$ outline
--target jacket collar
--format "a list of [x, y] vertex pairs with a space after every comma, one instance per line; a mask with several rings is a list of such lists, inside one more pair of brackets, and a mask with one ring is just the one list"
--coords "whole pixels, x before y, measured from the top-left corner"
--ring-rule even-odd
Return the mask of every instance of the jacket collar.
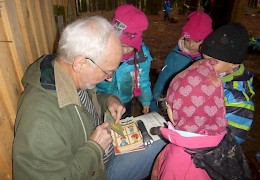
[[231, 81], [237, 76], [239, 76], [243, 74], [245, 69], [244, 65], [242, 64], [240, 64], [239, 69], [238, 69], [235, 71], [221, 78], [222, 80], [222, 82], [227, 82]]
[[166, 128], [160, 128], [160, 130], [162, 134], [170, 143], [175, 145], [178, 146], [188, 148], [196, 148], [213, 147], [219, 144], [220, 142], [223, 138], [226, 133], [227, 132], [224, 132], [218, 135], [211, 136], [195, 134], [196, 133], [190, 133], [188, 134], [180, 133], [181, 131], [180, 130], [178, 131]]
[[54, 65], [55, 79], [56, 89], [59, 107], [62, 108], [68, 105], [73, 104], [77, 105], [81, 107], [81, 103], [79, 98], [78, 95], [77, 90], [74, 84], [72, 79], [68, 76], [58, 63], [55, 60]]

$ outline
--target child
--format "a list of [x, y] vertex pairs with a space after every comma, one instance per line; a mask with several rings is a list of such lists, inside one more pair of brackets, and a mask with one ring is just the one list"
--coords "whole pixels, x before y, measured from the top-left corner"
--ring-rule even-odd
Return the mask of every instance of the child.
[[[168, 89], [166, 99], [168, 104], [167, 110], [169, 118], [172, 121], [168, 123], [168, 128], [159, 128], [162, 134], [170, 143], [162, 150], [157, 159], [152, 174], [152, 179], [160, 179], [164, 180], [173, 179], [191, 179], [204, 180], [212, 178], [206, 169], [198, 168], [193, 159], [189, 153], [188, 149], [209, 148], [219, 147], [220, 142], [222, 142], [226, 133], [227, 120], [225, 117], [225, 110], [223, 85], [220, 78], [213, 68], [213, 65], [217, 63], [215, 60], [200, 60], [195, 63], [185, 70], [174, 77]], [[247, 177], [249, 170], [247, 164], [243, 164], [244, 157], [241, 150], [240, 146], [236, 144], [233, 146], [237, 151], [234, 150], [230, 161], [227, 163], [222, 164], [222, 163], [228, 155], [221, 151], [224, 158], [216, 159], [207, 159], [213, 161], [213, 166], [220, 169], [219, 171], [225, 171], [222, 166], [226, 166], [235, 170], [230, 173], [228, 171], [228, 177]], [[236, 158], [243, 161], [239, 164], [233, 164], [236, 160], [231, 159]], [[233, 139], [235, 143], [237, 142]], [[242, 169], [242, 171], [237, 171]]]
[[204, 40], [201, 50], [203, 54], [204, 58], [212, 58], [216, 59], [218, 63], [213, 67], [216, 71], [221, 77], [224, 84], [224, 90], [226, 110], [226, 118], [228, 119], [229, 127], [239, 143], [244, 142], [247, 137], [249, 131], [253, 121], [254, 105], [251, 98], [255, 95], [252, 84], [253, 78], [253, 73], [246, 69], [242, 63], [246, 57], [248, 45], [248, 34], [246, 29], [241, 24], [237, 23], [230, 23], [221, 27], [216, 30]]
[[162, 70], [159, 75], [154, 87], [153, 92], [153, 100], [151, 104], [151, 111], [160, 111], [158, 107], [157, 108], [157, 103], [158, 99], [162, 97], [167, 89], [169, 85], [170, 80], [178, 73], [186, 68], [192, 63], [197, 60], [201, 59], [202, 57], [199, 51], [200, 46], [203, 41], [212, 31], [212, 22], [210, 16], [205, 13], [198, 11], [190, 13], [188, 22], [184, 26], [182, 30], [182, 35], [178, 42], [178, 44], [170, 53], [167, 57], [164, 63]]
[[170, 0], [165, 0], [164, 3], [164, 11], [163, 9], [164, 13], [164, 22], [166, 20], [170, 20], [170, 15], [172, 8], [172, 6]]
[[107, 94], [113, 94], [118, 96], [124, 104], [126, 108], [126, 113], [122, 116], [125, 117], [131, 116], [131, 101], [134, 96], [138, 97], [139, 103], [140, 101], [143, 107], [142, 112], [145, 114], [149, 112], [149, 108], [152, 97], [151, 86], [149, 74], [152, 58], [150, 54], [149, 50], [142, 40], [142, 35], [144, 31], [148, 28], [148, 21], [146, 16], [144, 13], [134, 6], [129, 4], [119, 5], [115, 10], [114, 15], [112, 22], [119, 32], [123, 48], [123, 52], [124, 54], [122, 58], [121, 63], [110, 81], [104, 81], [97, 85], [97, 91]]

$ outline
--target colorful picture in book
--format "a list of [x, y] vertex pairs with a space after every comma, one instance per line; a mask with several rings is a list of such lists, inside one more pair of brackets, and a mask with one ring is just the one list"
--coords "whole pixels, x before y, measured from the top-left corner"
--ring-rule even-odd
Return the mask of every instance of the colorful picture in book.
[[128, 132], [129, 130], [128, 134], [131, 134], [136, 131], [134, 127], [135, 127], [133, 124], [131, 125], [132, 124], [128, 125]]
[[122, 136], [120, 137], [121, 143], [120, 141], [120, 146], [128, 145], [129, 144], [127, 139], [126, 136]]
[[137, 143], [140, 139], [140, 137], [137, 133], [133, 133], [131, 136], [131, 143]]
[[138, 128], [135, 122], [131, 119], [128, 119], [122, 122], [122, 127], [124, 135], [124, 136], [119, 135], [119, 134], [112, 130], [111, 133], [113, 140], [115, 154], [130, 153], [128, 152], [138, 151], [144, 149], [144, 146], [141, 133]]

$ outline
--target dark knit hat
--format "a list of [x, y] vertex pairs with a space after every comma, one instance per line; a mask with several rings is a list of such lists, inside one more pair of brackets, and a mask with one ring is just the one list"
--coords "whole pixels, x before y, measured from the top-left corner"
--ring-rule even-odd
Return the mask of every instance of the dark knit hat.
[[242, 25], [238, 23], [231, 22], [217, 29], [206, 38], [202, 44], [201, 48], [201, 52], [204, 54], [216, 59], [227, 62], [235, 64], [241, 64], [245, 58], [247, 53], [248, 45], [248, 33], [245, 27]]

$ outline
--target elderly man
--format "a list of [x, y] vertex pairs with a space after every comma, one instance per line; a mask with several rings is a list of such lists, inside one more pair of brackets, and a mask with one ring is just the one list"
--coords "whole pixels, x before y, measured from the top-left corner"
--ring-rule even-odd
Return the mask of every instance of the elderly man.
[[30, 66], [24, 76], [22, 82], [25, 89], [20, 99], [18, 106], [18, 110], [15, 127], [15, 137], [13, 149], [13, 173], [15, 179], [106, 179], [106, 173], [103, 161], [107, 161], [109, 154], [103, 150], [109, 151], [112, 140], [110, 133], [108, 122], [102, 122], [101, 113], [108, 109], [118, 122], [125, 110], [120, 101], [114, 96], [100, 94], [96, 94], [94, 86], [105, 79], [110, 78], [115, 70], [119, 65], [122, 54], [122, 48], [119, 37], [109, 22], [103, 18], [95, 16], [93, 17], [80, 19], [67, 26], [62, 34], [59, 44], [57, 57], [50, 55], [42, 57]]
[[[121, 179], [142, 179], [148, 176], [152, 167], [155, 157], [165, 144], [160, 141], [143, 151], [115, 156], [113, 152], [112, 139], [110, 132], [109, 123], [103, 121], [103, 115], [106, 110], [109, 110], [118, 123], [125, 110], [124, 106], [116, 96], [96, 93], [95, 85], [106, 79], [110, 81], [119, 64], [123, 53], [122, 46], [118, 35], [113, 26], [104, 18], [98, 16], [94, 16], [77, 20], [65, 28], [61, 36], [58, 46], [58, 51], [57, 56], [53, 55], [48, 55], [41, 58], [31, 65], [26, 72], [22, 80], [25, 89], [19, 101], [15, 127], [15, 136], [13, 148], [13, 175], [14, 179], [31, 179], [56, 180], [60, 179], [65, 180], [89, 179], [102, 180], [108, 178], [112, 180]], [[139, 161], [144, 158], [146, 161]]]

